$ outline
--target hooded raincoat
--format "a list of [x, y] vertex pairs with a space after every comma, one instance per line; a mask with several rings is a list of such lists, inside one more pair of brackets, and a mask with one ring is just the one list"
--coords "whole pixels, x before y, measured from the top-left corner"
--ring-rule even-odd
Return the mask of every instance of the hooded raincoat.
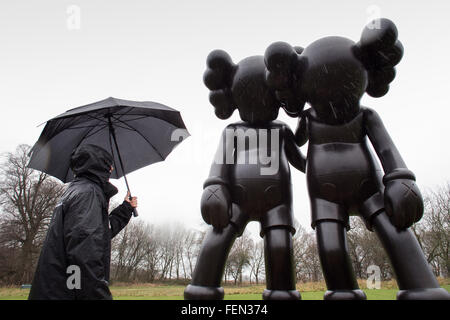
[[102, 148], [92, 145], [83, 145], [74, 151], [71, 158], [71, 167], [76, 178], [70, 183], [54, 211], [45, 241], [43, 245], [28, 299], [55, 299], [72, 300], [95, 299], [112, 299], [108, 285], [110, 269], [111, 239], [122, 229], [126, 226], [131, 217], [133, 208], [129, 203], [125, 201], [108, 215], [109, 199], [119, 191], [108, 182], [110, 175], [110, 167], [113, 162], [110, 154]]

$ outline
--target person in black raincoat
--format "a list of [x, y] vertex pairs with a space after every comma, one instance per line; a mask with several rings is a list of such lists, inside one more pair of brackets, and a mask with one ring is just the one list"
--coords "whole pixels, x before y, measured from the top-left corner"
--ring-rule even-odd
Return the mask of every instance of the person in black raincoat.
[[108, 286], [110, 269], [111, 239], [121, 231], [127, 224], [131, 217], [133, 209], [138, 205], [135, 197], [129, 199], [129, 193], [123, 203], [116, 208], [108, 215], [109, 199], [119, 191], [108, 181], [113, 168], [113, 161], [111, 155], [103, 149], [94, 145], [83, 145], [72, 152], [70, 167], [73, 171], [75, 178], [69, 185], [55, 209], [39, 259], [29, 296], [30, 300], [54, 299], [71, 300], [94, 299], [113, 299]]

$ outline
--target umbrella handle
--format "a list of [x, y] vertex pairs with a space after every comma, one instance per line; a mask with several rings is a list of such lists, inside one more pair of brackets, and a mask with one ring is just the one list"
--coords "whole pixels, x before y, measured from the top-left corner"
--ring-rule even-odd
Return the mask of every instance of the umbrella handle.
[[[138, 217], [139, 214], [138, 213], [136, 208], [133, 208], [133, 215], [134, 217]], [[129, 197], [130, 202], [132, 199], [131, 194]]]

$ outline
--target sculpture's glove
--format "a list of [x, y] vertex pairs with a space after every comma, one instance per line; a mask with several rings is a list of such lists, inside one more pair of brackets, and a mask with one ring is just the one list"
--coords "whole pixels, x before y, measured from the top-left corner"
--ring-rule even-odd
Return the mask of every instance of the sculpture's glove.
[[230, 194], [226, 186], [219, 184], [213, 184], [205, 187], [201, 200], [201, 210], [202, 216], [205, 222], [213, 226], [213, 227], [221, 229], [227, 226], [230, 220], [231, 214], [231, 199]]
[[386, 212], [390, 218], [393, 225], [401, 229], [410, 227], [413, 223], [417, 222], [422, 218], [424, 209], [423, 200], [421, 193], [415, 182], [415, 177], [413, 173], [407, 169], [397, 169], [383, 177], [383, 182], [385, 186], [384, 199]]

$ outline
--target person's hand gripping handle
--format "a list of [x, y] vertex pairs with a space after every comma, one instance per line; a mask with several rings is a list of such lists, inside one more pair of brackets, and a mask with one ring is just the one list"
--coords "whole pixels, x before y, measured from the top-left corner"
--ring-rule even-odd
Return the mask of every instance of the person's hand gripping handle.
[[137, 203], [137, 197], [132, 197], [129, 191], [128, 191], [126, 196], [124, 200], [128, 202], [133, 208], [133, 216], [135, 217], [139, 216], [138, 215], [137, 208], [136, 210], [138, 204]]

